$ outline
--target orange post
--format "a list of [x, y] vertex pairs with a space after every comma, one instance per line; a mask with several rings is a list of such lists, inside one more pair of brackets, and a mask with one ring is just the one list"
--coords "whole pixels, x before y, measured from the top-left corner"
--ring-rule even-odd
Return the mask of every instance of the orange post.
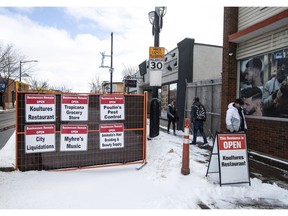
[[189, 133], [190, 119], [186, 117], [185, 122], [184, 134], [183, 141], [183, 148], [182, 159], [182, 163], [181, 174], [186, 175], [190, 174], [189, 161]]

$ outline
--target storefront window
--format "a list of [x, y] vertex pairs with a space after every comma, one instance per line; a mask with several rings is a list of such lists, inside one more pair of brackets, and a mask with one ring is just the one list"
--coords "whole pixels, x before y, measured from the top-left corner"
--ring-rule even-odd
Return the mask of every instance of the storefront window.
[[176, 101], [177, 91], [177, 83], [172, 83], [174, 84], [163, 85], [161, 91], [161, 118], [167, 119], [167, 113], [166, 109], [168, 105], [170, 100], [173, 99]]
[[288, 49], [283, 49], [275, 52], [246, 59], [240, 61], [240, 85], [239, 94], [244, 100], [244, 110], [246, 115], [288, 118], [288, 53]]

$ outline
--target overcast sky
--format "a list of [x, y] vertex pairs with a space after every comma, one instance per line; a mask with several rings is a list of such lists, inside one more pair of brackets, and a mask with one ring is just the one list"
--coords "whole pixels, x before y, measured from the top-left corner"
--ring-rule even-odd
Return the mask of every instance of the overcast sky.
[[[0, 41], [5, 44], [12, 44], [22, 53], [27, 56], [26, 60], [38, 60], [38, 63], [32, 63], [34, 67], [33, 77], [39, 80], [46, 81], [53, 86], [59, 86], [64, 85], [76, 92], [90, 92], [89, 84], [93, 78], [98, 77], [101, 81], [110, 81], [109, 68], [99, 68], [101, 64], [101, 57], [100, 52], [105, 52], [105, 56], [111, 54], [111, 32], [113, 32], [113, 81], [122, 81], [122, 70], [130, 67], [137, 68], [140, 63], [149, 58], [149, 47], [154, 45], [154, 39], [152, 35], [152, 26], [148, 19], [148, 12], [154, 10], [156, 6], [167, 6], [167, 11], [164, 17], [164, 24], [160, 36], [160, 46], [164, 47], [169, 51], [177, 46], [177, 43], [186, 38], [193, 38], [198, 43], [222, 46], [223, 36], [223, 9], [226, 1], [217, 4], [209, 1], [202, 1], [194, 5], [189, 1], [182, 1], [182, 5], [174, 1], [146, 1], [142, 3], [135, 3], [135, 1], [118, 1], [114, 0], [98, 1], [88, 1], [84, 0], [80, 3], [74, 0], [68, 1], [37, 1], [37, 5], [30, 1], [25, 2], [12, 0], [0, 2], [0, 17], [1, 29]], [[104, 66], [110, 67], [111, 57], [105, 57]], [[184, 3], [189, 2], [189, 7]]]

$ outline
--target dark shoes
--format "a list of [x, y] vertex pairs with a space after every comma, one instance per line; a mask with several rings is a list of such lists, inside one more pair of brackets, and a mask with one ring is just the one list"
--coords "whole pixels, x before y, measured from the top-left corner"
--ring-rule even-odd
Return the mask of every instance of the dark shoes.
[[190, 145], [196, 145], [196, 143], [195, 142], [191, 142]]

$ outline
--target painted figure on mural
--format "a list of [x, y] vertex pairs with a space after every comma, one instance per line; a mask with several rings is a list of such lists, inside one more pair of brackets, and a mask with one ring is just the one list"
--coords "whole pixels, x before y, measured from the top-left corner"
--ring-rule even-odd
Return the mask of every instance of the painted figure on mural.
[[263, 77], [262, 62], [260, 58], [252, 58], [247, 62], [245, 66], [245, 70], [241, 72], [240, 83], [240, 88], [241, 90], [245, 88], [252, 87], [259, 87], [261, 90], [263, 86]]
[[263, 109], [263, 115], [265, 116], [278, 117], [287, 117], [288, 113], [288, 105], [287, 107], [288, 93], [287, 91], [288, 87], [287, 79], [288, 73], [288, 58], [284, 58], [280, 60], [278, 64], [276, 76], [272, 77], [271, 79], [267, 81], [263, 89], [262, 103]]
[[260, 88], [256, 87], [251, 87], [241, 90], [240, 95], [240, 99], [241, 97], [244, 101], [243, 110], [244, 108], [244, 113], [245, 115], [262, 116], [262, 92]]

